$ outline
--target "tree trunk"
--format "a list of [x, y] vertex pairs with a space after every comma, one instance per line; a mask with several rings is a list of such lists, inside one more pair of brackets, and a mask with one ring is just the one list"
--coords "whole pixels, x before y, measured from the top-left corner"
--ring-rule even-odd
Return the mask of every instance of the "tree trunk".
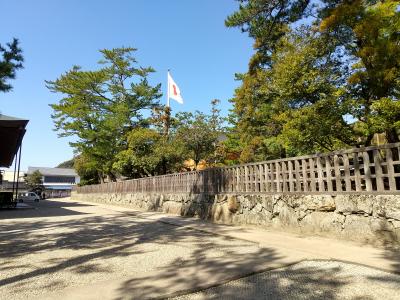
[[100, 184], [103, 184], [104, 182], [104, 178], [102, 172], [98, 172], [98, 176]]
[[396, 129], [390, 129], [385, 132], [386, 138], [389, 144], [390, 143], [396, 143], [400, 141], [399, 139], [399, 135], [397, 134]]
[[281, 160], [282, 158], [286, 158], [286, 149], [284, 147], [280, 147], [280, 156]]
[[195, 165], [195, 170], [197, 170], [198, 165], [200, 161], [200, 159], [199, 158], [195, 158], [194, 160], [193, 158]]
[[170, 107], [165, 107], [165, 114], [163, 118], [164, 118], [164, 136], [167, 137], [169, 135], [170, 121], [171, 110]]
[[371, 146], [372, 141], [374, 136], [374, 134], [369, 134], [366, 139], [364, 143], [364, 146]]

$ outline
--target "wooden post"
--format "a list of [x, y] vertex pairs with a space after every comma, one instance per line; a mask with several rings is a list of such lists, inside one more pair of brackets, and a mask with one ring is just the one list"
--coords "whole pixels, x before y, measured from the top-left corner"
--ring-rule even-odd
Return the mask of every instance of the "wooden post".
[[339, 158], [338, 155], [335, 154], [334, 157], [334, 165], [335, 173], [336, 187], [336, 191], [341, 193], [342, 189], [341, 174], [339, 162]]
[[280, 164], [281, 163], [277, 162], [275, 164], [275, 178], [276, 188], [276, 192], [280, 192], [282, 191], [281, 188], [280, 182], [281, 182], [280, 178], [281, 174], [281, 169]]
[[311, 192], [315, 192], [316, 190], [316, 182], [315, 173], [314, 158], [310, 158], [309, 160], [310, 174], [310, 178]]
[[328, 192], [332, 192], [333, 191], [332, 180], [332, 169], [331, 165], [330, 156], [326, 156], [325, 160], [326, 164], [325, 169], [326, 167], [326, 174], [327, 174], [326, 178], [327, 182], [327, 186]]
[[387, 148], [386, 151], [386, 166], [387, 166], [389, 186], [391, 191], [396, 191], [396, 184], [394, 174], [395, 174], [394, 170], [393, 161], [392, 149], [391, 148]]
[[287, 169], [286, 162], [284, 161], [280, 164], [282, 164], [282, 172], [281, 170], [282, 176], [282, 181], [283, 185], [282, 190], [284, 192], [288, 192], [288, 188], [287, 184], [288, 182], [287, 173]]
[[323, 173], [323, 168], [321, 160], [321, 157], [318, 156], [317, 159], [317, 165], [318, 183], [318, 191], [321, 192], [325, 192], [324, 178]]
[[380, 155], [379, 150], [373, 150], [374, 163], [375, 167], [376, 183], [378, 192], [384, 191], [383, 176], [381, 164], [381, 159]]
[[295, 187], [294, 191], [301, 192], [301, 182], [300, 178], [301, 174], [301, 169], [299, 161], [297, 159], [294, 161], [295, 177], [296, 175], [295, 182]]
[[353, 154], [354, 166], [354, 178], [356, 187], [356, 191], [362, 191], [361, 184], [361, 179], [359, 163], [359, 154], [360, 153], [356, 152]]
[[345, 191], [349, 191], [353, 190], [351, 188], [350, 174], [349, 161], [348, 154], [343, 154], [344, 169], [345, 183]]
[[302, 165], [303, 181], [303, 188], [305, 192], [309, 190], [308, 184], [307, 167], [307, 161], [308, 160], [304, 159], [302, 161]]
[[259, 187], [259, 192], [264, 192], [265, 190], [265, 175], [264, 170], [265, 166], [266, 165], [263, 164], [259, 165], [259, 176], [260, 180]]
[[265, 190], [266, 192], [270, 192], [270, 188], [269, 186], [270, 182], [269, 175], [269, 166], [266, 162], [266, 164], [264, 164], [264, 168], [265, 180]]

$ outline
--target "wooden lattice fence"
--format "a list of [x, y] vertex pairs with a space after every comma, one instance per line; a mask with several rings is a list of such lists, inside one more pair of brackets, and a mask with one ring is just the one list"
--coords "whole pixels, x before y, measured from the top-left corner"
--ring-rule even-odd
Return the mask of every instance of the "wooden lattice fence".
[[267, 194], [286, 193], [315, 194], [346, 194], [350, 193], [365, 194], [400, 194], [400, 143], [377, 146], [351, 149], [329, 153], [274, 160], [241, 165], [207, 169], [202, 171], [185, 172], [96, 185], [85, 186], [76, 188], [78, 193], [133, 193], [138, 192], [175, 193], [208, 193], [212, 194], [223, 193], [263, 193]]

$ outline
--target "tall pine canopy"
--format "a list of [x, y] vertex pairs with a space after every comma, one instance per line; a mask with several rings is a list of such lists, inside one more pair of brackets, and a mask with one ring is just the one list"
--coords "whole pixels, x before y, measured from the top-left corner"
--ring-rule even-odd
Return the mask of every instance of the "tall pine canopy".
[[348, 1], [327, 0], [323, 1], [286, 0], [239, 0], [239, 9], [227, 18], [225, 22], [228, 27], [237, 27], [254, 39], [254, 54], [250, 60], [248, 72], [235, 75], [242, 83], [231, 100], [233, 107], [229, 116], [232, 124], [227, 145], [231, 152], [237, 154], [238, 161], [245, 162], [332, 150], [350, 146], [371, 145], [375, 133], [384, 133], [388, 142], [397, 142], [400, 128], [399, 100], [400, 66], [399, 62], [400, 40], [399, 1], [366, 1], [362, 0]]
[[7, 43], [5, 47], [0, 44], [0, 92], [8, 92], [13, 88], [9, 81], [16, 78], [16, 70], [23, 68], [22, 62], [24, 61], [21, 48], [19, 47], [19, 43], [17, 39], [13, 39], [12, 43]]

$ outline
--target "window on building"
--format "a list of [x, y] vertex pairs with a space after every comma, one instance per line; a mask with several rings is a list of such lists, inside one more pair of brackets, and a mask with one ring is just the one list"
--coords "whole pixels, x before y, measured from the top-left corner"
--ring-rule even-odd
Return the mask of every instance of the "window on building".
[[71, 176], [44, 176], [44, 183], [64, 183], [75, 184], [75, 177]]

